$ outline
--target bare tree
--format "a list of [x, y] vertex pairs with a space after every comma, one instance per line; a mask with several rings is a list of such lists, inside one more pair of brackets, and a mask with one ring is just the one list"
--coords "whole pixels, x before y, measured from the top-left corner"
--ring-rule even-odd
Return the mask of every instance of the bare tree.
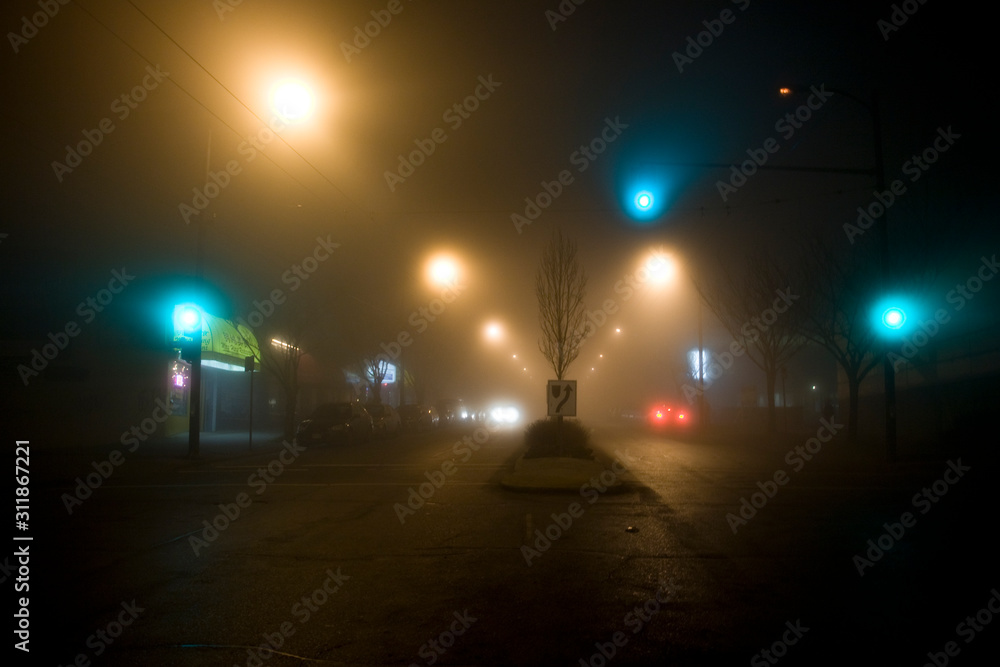
[[580, 347], [586, 337], [584, 325], [586, 312], [583, 300], [585, 295], [587, 277], [577, 257], [577, 246], [575, 242], [566, 238], [557, 230], [544, 251], [536, 275], [536, 292], [539, 308], [539, 317], [542, 333], [539, 343], [540, 350], [552, 367], [558, 380], [563, 380], [569, 366], [578, 356]]
[[940, 259], [961, 243], [950, 225], [941, 225], [941, 220], [962, 215], [952, 208], [944, 210], [928, 204], [926, 199], [905, 197], [894, 206], [892, 216], [902, 233], [890, 235], [892, 255], [880, 246], [881, 229], [860, 237], [848, 233], [850, 243], [845, 245], [841, 228], [817, 239], [814, 230], [808, 237], [802, 232], [794, 234], [796, 251], [801, 258], [799, 279], [810, 295], [803, 307], [803, 331], [808, 338], [828, 351], [843, 371], [848, 390], [847, 432], [850, 440], [857, 442], [859, 427], [858, 409], [861, 384], [870, 373], [881, 365], [885, 382], [885, 356], [890, 340], [883, 340], [881, 325], [871, 310], [881, 299], [898, 291], [914, 296], [925, 295], [935, 284], [941, 264]]
[[766, 380], [768, 413], [768, 431], [772, 433], [777, 430], [777, 417], [775, 401], [776, 379], [780, 368], [801, 349], [806, 340], [800, 330], [801, 315], [796, 304], [801, 295], [793, 289], [784, 269], [767, 252], [759, 252], [745, 258], [742, 264], [720, 262], [712, 278], [696, 280], [696, 287], [704, 303], [716, 316], [733, 338], [745, 351], [750, 360], [764, 372]]
[[369, 383], [371, 391], [370, 403], [381, 404], [381, 387], [389, 368], [390, 362], [386, 356], [383, 354], [376, 356], [366, 356], [361, 358], [358, 362], [358, 366], [361, 371], [362, 379]]
[[882, 362], [877, 334], [870, 315], [870, 305], [877, 296], [881, 281], [880, 267], [873, 252], [865, 252], [864, 248], [853, 249], [844, 257], [838, 257], [825, 242], [818, 240], [802, 242], [802, 254], [809, 260], [803, 263], [803, 278], [809, 286], [810, 298], [803, 308], [803, 331], [808, 338], [826, 349], [833, 357], [843, 371], [848, 385], [849, 401], [848, 412], [848, 438], [855, 442], [858, 435], [858, 411], [860, 386], [865, 377]]

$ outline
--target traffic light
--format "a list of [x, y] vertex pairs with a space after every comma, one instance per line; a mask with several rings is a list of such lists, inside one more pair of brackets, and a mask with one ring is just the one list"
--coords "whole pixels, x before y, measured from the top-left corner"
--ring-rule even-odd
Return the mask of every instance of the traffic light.
[[175, 347], [180, 347], [182, 359], [193, 364], [200, 363], [201, 356], [203, 316], [200, 308], [191, 303], [175, 305], [173, 316], [174, 334], [174, 341]]
[[203, 328], [204, 320], [202, 309], [193, 303], [184, 303], [175, 305], [173, 313], [173, 345], [180, 348], [181, 358], [190, 363], [189, 408], [189, 456], [197, 457], [200, 452], [201, 402], [201, 367]]
[[200, 339], [200, 333], [202, 329], [202, 317], [201, 310], [194, 304], [187, 303], [175, 306], [174, 313], [174, 323], [175, 333], [187, 337]]
[[894, 306], [886, 309], [882, 315], [882, 322], [885, 327], [895, 330], [902, 328], [906, 321], [906, 316], [905, 312], [902, 308]]
[[927, 310], [919, 300], [910, 295], [897, 292], [883, 296], [875, 300], [871, 307], [869, 314], [871, 325], [876, 335], [887, 341], [900, 341], [905, 339], [913, 333], [921, 318], [925, 316]]
[[654, 201], [652, 193], [648, 191], [644, 190], [637, 194], [634, 201], [637, 209], [641, 211], [647, 211], [652, 208]]

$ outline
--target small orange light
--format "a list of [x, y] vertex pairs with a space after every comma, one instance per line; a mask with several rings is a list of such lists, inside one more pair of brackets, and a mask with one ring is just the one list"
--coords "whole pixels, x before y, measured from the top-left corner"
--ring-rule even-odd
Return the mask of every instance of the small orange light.
[[684, 419], [685, 417], [686, 416], [682, 413], [678, 415], [678, 419]]
[[792, 93], [792, 89], [788, 87], [781, 87], [779, 90], [780, 95], [784, 96], [788, 96]]

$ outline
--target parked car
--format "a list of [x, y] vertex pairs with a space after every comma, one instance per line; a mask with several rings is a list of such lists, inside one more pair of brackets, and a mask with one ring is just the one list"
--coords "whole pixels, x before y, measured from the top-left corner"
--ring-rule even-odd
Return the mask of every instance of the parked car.
[[410, 431], [422, 431], [431, 429], [439, 426], [440, 419], [437, 411], [434, 407], [425, 405], [404, 405], [399, 408], [399, 412], [403, 429]]
[[360, 403], [339, 402], [322, 404], [316, 407], [309, 417], [299, 424], [295, 438], [300, 444], [363, 442], [369, 442], [373, 433], [373, 421], [366, 409]]
[[401, 427], [401, 419], [399, 414], [392, 406], [381, 404], [372, 404], [365, 407], [373, 419], [373, 433], [378, 437], [394, 437], [399, 434]]

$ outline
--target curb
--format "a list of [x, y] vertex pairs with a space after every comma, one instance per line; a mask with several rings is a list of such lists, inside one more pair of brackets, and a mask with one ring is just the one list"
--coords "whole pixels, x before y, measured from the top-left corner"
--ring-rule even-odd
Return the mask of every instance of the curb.
[[[627, 469], [622, 473], [616, 473], [612, 468], [612, 462], [602, 463], [599, 457], [592, 459], [583, 459], [559, 457], [525, 459], [523, 453], [515, 462], [513, 471], [504, 476], [500, 481], [501, 488], [512, 491], [550, 491], [563, 492], [568, 491], [579, 492], [582, 487], [595, 479], [603, 483], [609, 493], [624, 491], [630, 488], [634, 481]], [[607, 480], [608, 474], [612, 475], [612, 480]]]

